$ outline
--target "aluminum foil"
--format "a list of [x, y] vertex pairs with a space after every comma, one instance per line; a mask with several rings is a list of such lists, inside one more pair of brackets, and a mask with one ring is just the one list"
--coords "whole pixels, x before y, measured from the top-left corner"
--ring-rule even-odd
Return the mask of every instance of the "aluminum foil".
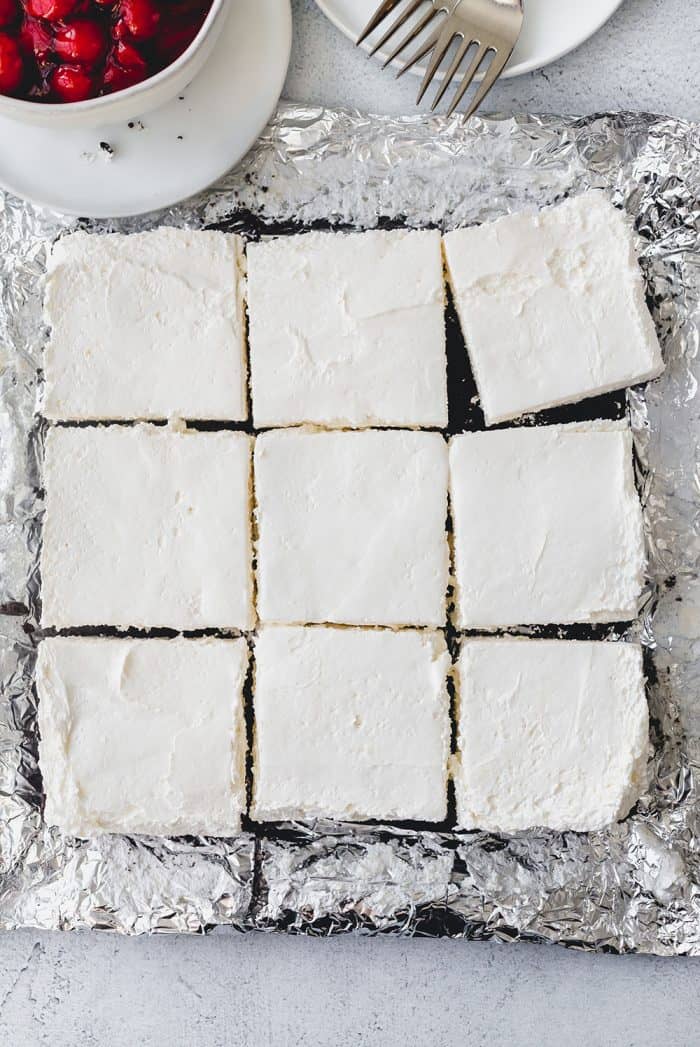
[[[213, 189], [185, 205], [142, 219], [109, 223], [62, 220], [6, 195], [0, 210], [0, 826], [0, 927], [100, 927], [122, 932], [205, 930], [219, 924], [320, 934], [357, 928], [374, 932], [557, 942], [585, 949], [700, 955], [700, 667], [700, 571], [698, 350], [700, 341], [700, 131], [695, 125], [642, 114], [603, 115], [582, 119], [529, 116], [473, 120], [466, 129], [458, 119], [391, 118], [285, 104], [245, 161]], [[371, 825], [253, 826], [236, 839], [67, 839], [43, 825], [33, 683], [39, 593], [37, 563], [42, 517], [41, 478], [42, 429], [34, 414], [42, 352], [41, 283], [49, 243], [72, 226], [130, 231], [168, 224], [236, 229], [251, 237], [330, 224], [353, 228], [401, 224], [449, 228], [549, 204], [592, 187], [605, 187], [634, 220], [652, 308], [669, 368], [648, 390], [630, 390], [626, 404], [634, 430], [649, 549], [649, 578], [642, 615], [631, 631], [646, 645], [652, 727], [649, 788], [626, 822], [596, 834], [525, 833], [512, 837]], [[589, 402], [577, 411], [619, 410], [621, 404]]]

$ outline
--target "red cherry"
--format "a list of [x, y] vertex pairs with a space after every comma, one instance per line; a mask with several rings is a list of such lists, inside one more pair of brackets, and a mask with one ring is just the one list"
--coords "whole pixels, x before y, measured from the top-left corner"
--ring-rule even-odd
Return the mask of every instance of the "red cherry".
[[15, 21], [17, 17], [18, 13], [17, 3], [16, 0], [0, 0], [0, 26], [4, 27]]
[[85, 100], [93, 96], [93, 81], [88, 72], [81, 68], [68, 65], [61, 65], [54, 70], [50, 78], [50, 86], [55, 96], [63, 102], [77, 102]]
[[125, 69], [132, 70], [141, 70], [145, 73], [147, 69], [146, 62], [140, 52], [131, 44], [125, 41], [119, 41], [116, 45], [113, 52], [114, 57], [117, 63]]
[[19, 87], [22, 81], [24, 73], [23, 61], [19, 46], [16, 40], [4, 33], [0, 33], [0, 93], [7, 94], [15, 92]]
[[121, 0], [120, 7], [120, 20], [129, 34], [136, 40], [148, 39], [155, 35], [160, 19], [160, 13], [152, 0]]
[[179, 17], [184, 17], [192, 21], [199, 19], [200, 23], [203, 22], [211, 7], [211, 0], [182, 0], [171, 5], [174, 13]]
[[167, 65], [176, 60], [189, 46], [197, 35], [202, 23], [184, 23], [178, 21], [165, 26], [158, 35], [156, 42], [156, 47], [162, 62]]
[[104, 88], [106, 93], [113, 93], [127, 89], [137, 84], [146, 78], [146, 73], [133, 69], [125, 69], [114, 62], [108, 62], [104, 72], [103, 81]]
[[41, 18], [51, 21], [58, 21], [65, 18], [70, 15], [76, 6], [77, 0], [25, 0], [25, 6], [28, 13], [37, 18]]
[[21, 49], [29, 56], [33, 56], [40, 62], [44, 61], [53, 48], [53, 40], [51, 32], [45, 24], [29, 17], [24, 20], [20, 33], [19, 41]]
[[108, 93], [112, 93], [126, 89], [146, 79], [149, 74], [146, 62], [137, 50], [132, 45], [120, 40], [115, 47], [107, 63], [103, 78], [104, 89]]
[[54, 48], [56, 53], [65, 61], [83, 64], [90, 66], [98, 62], [105, 50], [105, 36], [99, 24], [85, 19], [73, 21], [58, 29], [55, 36]]

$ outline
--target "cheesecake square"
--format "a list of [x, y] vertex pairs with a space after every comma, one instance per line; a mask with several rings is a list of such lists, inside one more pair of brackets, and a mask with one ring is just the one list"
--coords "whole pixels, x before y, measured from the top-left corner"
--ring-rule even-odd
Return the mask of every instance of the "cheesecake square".
[[328, 428], [386, 426], [413, 428], [446, 426], [447, 408], [443, 265], [438, 231], [372, 231], [361, 233], [306, 233], [248, 246], [248, 296], [253, 422], [259, 429], [309, 423]]
[[58, 239], [50, 255], [45, 297], [45, 318], [51, 330], [44, 356], [45, 385], [42, 411], [50, 420], [159, 420], [173, 417], [238, 422], [247, 419], [243, 241], [236, 235], [164, 227], [134, 235], [73, 233]]
[[135, 426], [53, 428], [48, 433], [44, 466], [45, 512], [41, 558], [43, 625], [59, 628], [90, 626], [192, 629], [247, 629], [253, 625], [251, 509], [251, 438], [237, 432], [193, 432], [143, 424]]
[[600, 422], [575, 425], [522, 428], [462, 434], [450, 441], [450, 484], [456, 583], [456, 627], [463, 629], [489, 629], [521, 625], [625, 621], [636, 617], [646, 564], [642, 513], [634, 482], [632, 434], [626, 422]]
[[626, 816], [645, 788], [649, 729], [641, 647], [623, 642], [494, 639], [467, 639], [462, 646], [457, 669], [458, 725], [458, 753], [453, 762], [458, 824], [462, 829], [512, 833], [536, 827], [564, 831], [597, 831]]
[[630, 223], [602, 191], [591, 191], [534, 214], [515, 214], [481, 226], [456, 230], [445, 235], [444, 244], [449, 279], [487, 425], [492, 425], [536, 411], [578, 401], [655, 378], [664, 368], [656, 331], [645, 301], [645, 290]]
[[257, 555], [258, 614], [262, 622], [281, 624], [323, 624], [444, 627], [449, 556], [446, 535], [447, 489], [447, 445], [440, 434], [403, 431], [326, 432], [275, 429], [257, 437], [255, 449], [255, 483], [258, 528]]
[[449, 704], [445, 679], [451, 662], [441, 633], [412, 630], [404, 631], [263, 626], [256, 641], [254, 701], [255, 731], [252, 817], [259, 821], [318, 818], [441, 821], [447, 814], [447, 765], [450, 743]]
[[40, 760], [45, 796], [45, 822], [73, 836], [90, 837], [106, 833], [228, 836], [238, 832], [246, 803], [245, 765], [246, 743], [242, 693], [249, 657], [246, 640], [55, 638], [40, 643], [36, 676], [39, 701]]

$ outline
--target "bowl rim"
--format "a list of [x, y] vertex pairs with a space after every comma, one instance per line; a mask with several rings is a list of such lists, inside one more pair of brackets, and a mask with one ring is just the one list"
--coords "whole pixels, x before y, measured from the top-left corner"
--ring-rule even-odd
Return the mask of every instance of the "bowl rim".
[[6, 113], [11, 110], [18, 114], [23, 113], [49, 114], [53, 111], [64, 113], [78, 114], [86, 112], [96, 112], [102, 109], [108, 109], [111, 105], [137, 98], [156, 86], [166, 82], [184, 67], [203, 42], [217, 17], [230, 0], [211, 0], [211, 5], [206, 18], [197, 34], [185, 51], [176, 59], [159, 72], [132, 86], [109, 94], [77, 102], [39, 102], [18, 98], [11, 95], [0, 95], [0, 110], [4, 109]]

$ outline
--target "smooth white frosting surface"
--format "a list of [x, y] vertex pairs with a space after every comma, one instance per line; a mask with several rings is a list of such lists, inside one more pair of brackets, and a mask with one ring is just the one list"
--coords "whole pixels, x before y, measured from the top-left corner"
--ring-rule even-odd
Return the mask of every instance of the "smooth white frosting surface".
[[634, 483], [632, 434], [626, 422], [590, 423], [469, 433], [452, 438], [450, 445], [450, 483], [456, 582], [456, 620], [459, 628], [484, 629], [517, 625], [629, 620], [635, 617], [644, 577], [645, 555], [642, 514]]
[[242, 239], [234, 235], [164, 227], [135, 235], [97, 235], [80, 232], [63, 237], [54, 246], [50, 259], [44, 310], [52, 332], [44, 356], [45, 381], [43, 414], [54, 420], [112, 420], [185, 418], [240, 421], [247, 417], [246, 368], [244, 343], [243, 264]]
[[283, 624], [332, 623], [351, 625], [415, 625], [438, 626], [445, 625], [448, 552], [445, 525], [447, 506], [447, 445], [440, 434], [403, 431], [322, 432], [299, 430], [276, 430], [258, 436], [255, 447], [255, 483], [258, 529], [257, 556], [258, 613], [262, 621]]
[[253, 623], [251, 510], [250, 506], [251, 438], [238, 432], [192, 432], [141, 424], [136, 426], [52, 428], [47, 435], [44, 473], [46, 493], [41, 569], [42, 577], [43, 625], [61, 628], [87, 626], [199, 628], [250, 628]]
[[409, 427], [439, 427], [447, 425], [447, 408], [443, 268], [439, 233], [435, 231], [371, 231], [357, 234], [315, 233], [286, 237], [248, 247], [248, 272], [251, 375], [254, 423], [258, 428], [310, 423], [332, 427], [404, 426]]
[[656, 331], [645, 301], [644, 286], [629, 223], [601, 191], [592, 191], [535, 214], [516, 214], [481, 226], [453, 231], [444, 237], [448, 273], [487, 424], [493, 424], [531, 412], [629, 386], [656, 376], [664, 369]]
[[171, 835], [230, 835], [240, 830], [240, 816], [246, 805], [245, 772], [246, 737], [243, 715], [242, 691], [248, 663], [248, 649], [245, 640], [111, 639], [57, 637], [40, 644], [36, 679], [39, 699], [40, 763], [46, 796], [45, 821], [71, 835], [89, 837], [104, 833]]
[[619, 642], [495, 639], [464, 640], [458, 665], [458, 702], [459, 754], [453, 761], [458, 823], [461, 828], [511, 833], [538, 826], [556, 830], [595, 831], [625, 817], [645, 787], [649, 724], [640, 646]]
[[446, 778], [450, 739], [449, 704], [445, 683], [450, 661], [442, 634], [430, 632], [263, 626], [255, 644], [255, 731], [253, 817], [260, 821], [325, 817], [354, 820], [371, 818], [440, 821], [446, 816]]

